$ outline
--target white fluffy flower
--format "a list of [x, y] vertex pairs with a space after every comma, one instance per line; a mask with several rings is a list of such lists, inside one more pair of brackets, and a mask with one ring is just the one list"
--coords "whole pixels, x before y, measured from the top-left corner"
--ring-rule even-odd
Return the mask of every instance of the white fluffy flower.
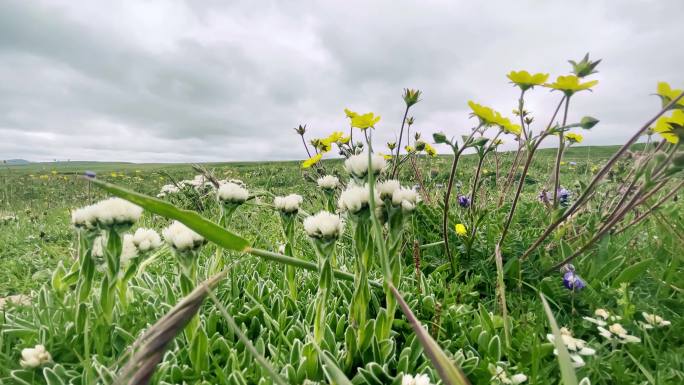
[[285, 213], [294, 213], [298, 212], [300, 204], [303, 202], [303, 196], [296, 194], [292, 194], [285, 196], [278, 196], [274, 198], [274, 204], [275, 208]]
[[[563, 327], [560, 330], [562, 340], [568, 351], [573, 362], [573, 366], [577, 368], [584, 366], [585, 364], [584, 360], [581, 356], [591, 356], [595, 354], [595, 350], [587, 346], [586, 341], [573, 337], [571, 332], [567, 328]], [[547, 334], [547, 338], [552, 344], [555, 340], [555, 336], [552, 334]], [[554, 349], [554, 354], [558, 355], [558, 351]]]
[[402, 377], [401, 385], [431, 385], [429, 377], [425, 374], [418, 374], [414, 377], [413, 375], [408, 374], [404, 374]]
[[420, 196], [415, 190], [402, 187], [394, 191], [392, 197], [392, 204], [396, 206], [401, 206], [406, 211], [412, 211], [420, 200]]
[[204, 238], [180, 222], [174, 221], [171, 225], [164, 229], [162, 233], [164, 238], [168, 244], [176, 250], [181, 251], [187, 251], [199, 248], [204, 242]]
[[317, 238], [338, 238], [343, 231], [343, 223], [339, 216], [326, 211], [320, 211], [320, 212], [312, 216], [307, 217], [304, 221], [303, 225], [305, 230], [310, 237]]
[[240, 204], [245, 202], [248, 198], [249, 194], [248, 190], [236, 183], [229, 182], [224, 184], [220, 185], [217, 194], [219, 200], [225, 202]]
[[100, 235], [94, 239], [93, 246], [92, 245], [91, 255], [94, 257], [103, 257], [104, 255], [105, 243], [105, 239], [104, 237]]
[[[362, 178], [366, 176], [368, 172], [368, 153], [362, 153], [360, 154], [351, 156], [344, 162], [345, 169], [351, 174], [359, 178]], [[374, 173], [378, 173], [385, 169], [387, 165], [386, 161], [383, 156], [375, 154], [371, 154], [371, 168]]]
[[599, 326], [606, 326], [608, 321], [617, 321], [621, 320], [621, 317], [616, 315], [612, 315], [606, 310], [602, 308], [599, 308], [595, 310], [594, 314], [596, 318], [589, 317], [587, 316], [583, 317], [583, 319]]
[[317, 183], [319, 187], [323, 189], [332, 190], [338, 187], [339, 185], [339, 180], [336, 176], [330, 175], [326, 175], [322, 177], [317, 179]]
[[610, 340], [615, 339], [622, 343], [638, 343], [642, 340], [638, 337], [628, 334], [627, 330], [620, 324], [616, 323], [612, 323], [607, 330], [601, 326], [597, 327], [599, 334], [605, 338]]
[[[363, 186], [349, 185], [340, 195], [338, 202], [338, 206], [341, 211], [347, 211], [351, 213], [356, 213], [364, 208], [369, 207], [370, 201], [370, 191], [367, 185]], [[377, 190], [376, 192], [375, 200], [377, 204], [381, 204]]]
[[20, 365], [24, 368], [36, 368], [44, 364], [52, 361], [52, 358], [50, 354], [43, 345], [35, 345], [35, 348], [28, 348], [22, 349], [21, 354], [22, 357], [20, 361]]
[[72, 214], [72, 223], [78, 227], [92, 228], [96, 223], [102, 227], [109, 227], [117, 225], [130, 225], [137, 221], [142, 214], [142, 208], [123, 199], [119, 198], [110, 198], [92, 205], [76, 210]]
[[500, 366], [496, 366], [493, 372], [493, 376], [490, 380], [494, 383], [515, 385], [520, 384], [527, 381], [527, 376], [522, 373], [518, 373], [513, 375], [509, 377], [508, 373], [504, 368]]
[[159, 194], [157, 194], [157, 197], [163, 197], [169, 194], [173, 194], [178, 192], [181, 190], [174, 184], [168, 184], [161, 187]]
[[375, 187], [379, 195], [382, 200], [390, 199], [393, 197], [393, 193], [397, 190], [401, 188], [399, 180], [388, 180], [381, 182], [377, 183]]
[[133, 258], [138, 254], [138, 250], [135, 245], [133, 240], [134, 236], [131, 234], [124, 234], [122, 241], [122, 249], [120, 259], [122, 265], [126, 263]]
[[657, 315], [644, 312], [641, 313], [646, 323], [642, 323], [642, 327], [645, 329], [652, 329], [655, 327], [663, 327], [671, 325], [671, 322], [663, 319], [663, 318]]
[[135, 232], [133, 236], [132, 241], [135, 246], [139, 251], [144, 252], [152, 250], [157, 248], [161, 246], [161, 239], [159, 235], [156, 231], [152, 229], [142, 228], [138, 228]]

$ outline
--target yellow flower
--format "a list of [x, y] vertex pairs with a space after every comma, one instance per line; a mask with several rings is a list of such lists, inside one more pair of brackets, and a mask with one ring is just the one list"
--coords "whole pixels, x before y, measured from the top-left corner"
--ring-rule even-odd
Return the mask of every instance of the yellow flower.
[[117, 177], [117, 173], [115, 172], [111, 172], [110, 175], [112, 177]]
[[565, 161], [561, 161], [560, 164], [562, 166], [566, 165], [566, 162]]
[[[683, 92], [681, 89], [672, 89], [668, 83], [664, 82], [658, 82], [657, 87], [657, 95], [661, 97], [663, 107], [669, 103]], [[684, 106], [684, 97], [677, 102], [677, 106]]]
[[531, 88], [535, 86], [542, 85], [548, 80], [549, 74], [539, 73], [533, 74], [533, 75], [528, 72], [523, 70], [524, 71], [511, 71], [507, 76], [511, 81], [513, 83], [519, 87], [524, 91]]
[[411, 153], [415, 151], [414, 147], [407, 145], [406, 147], [405, 145], [405, 150], [409, 153]]
[[437, 154], [437, 153], [434, 147], [427, 143], [425, 143], [425, 145], [424, 150], [426, 154], [432, 157], [436, 156]]
[[495, 112], [494, 122], [493, 123], [501, 127], [504, 132], [518, 136], [521, 134], [521, 126], [516, 124], [512, 123], [509, 118], [504, 117], [497, 112]]
[[304, 161], [301, 166], [303, 168], [309, 168], [316, 164], [321, 160], [322, 156], [323, 155], [319, 153]]
[[379, 152], [378, 154], [382, 156], [385, 160], [389, 160], [392, 159], [392, 155], [390, 155], [382, 153]]
[[346, 108], [344, 110], [346, 116], [350, 119], [355, 117], [359, 114]]
[[567, 133], [563, 136], [572, 143], [581, 143], [583, 139], [583, 136], [579, 134], [573, 133]]
[[351, 123], [352, 127], [358, 128], [362, 130], [369, 128], [374, 128], [374, 125], [380, 121], [381, 116], [375, 116], [373, 112], [371, 112], [361, 115], [357, 114], [351, 117]]
[[589, 81], [581, 84], [578, 77], [574, 75], [569, 75], [567, 76], [558, 76], [554, 83], [548, 83], [544, 84], [544, 86], [557, 90], [564, 92], [566, 96], [571, 96], [576, 92], [586, 90], [590, 90], [594, 85], [598, 84], [598, 80]]
[[487, 125], [495, 124], [495, 120], [497, 119], [497, 114], [494, 110], [490, 108], [476, 103], [472, 101], [468, 101], [468, 104], [472, 111], [472, 115], [473, 115], [479, 118], [482, 124]]
[[52, 172], [51, 170], [52, 175], [57, 175], [57, 171], [53, 170]]
[[671, 117], [662, 117], [657, 120], [653, 131], [657, 133], [667, 141], [674, 144], [678, 143], [680, 135], [684, 135], [684, 111], [680, 110], [674, 110]]
[[321, 140], [321, 141], [327, 148], [326, 152], [330, 150], [330, 145], [333, 143], [345, 143], [349, 141], [349, 137], [346, 138], [346, 141], [342, 141], [345, 139], [344, 136], [343, 132], [339, 131], [335, 131], [337, 132], [334, 132], [326, 138]]
[[460, 223], [455, 225], [455, 232], [460, 236], [464, 236], [468, 233], [467, 232], [466, 226]]
[[49, 178], [48, 175], [40, 175], [40, 177], [38, 178], [43, 179], [47, 179]]

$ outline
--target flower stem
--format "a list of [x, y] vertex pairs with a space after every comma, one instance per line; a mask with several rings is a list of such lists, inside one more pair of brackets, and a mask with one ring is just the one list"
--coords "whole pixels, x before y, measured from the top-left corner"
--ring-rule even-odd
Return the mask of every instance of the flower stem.
[[[562, 132], [558, 134], [559, 136], [559, 146], [557, 150], [556, 163], [555, 162], [553, 184], [554, 182], [553, 197], [553, 207], [555, 210], [558, 206], [558, 195], [560, 187], [560, 162], [561, 164], [565, 143], [565, 139]], [[566, 97], [563, 119], [562, 123], [563, 128], [566, 124], [569, 106], [570, 96]]]

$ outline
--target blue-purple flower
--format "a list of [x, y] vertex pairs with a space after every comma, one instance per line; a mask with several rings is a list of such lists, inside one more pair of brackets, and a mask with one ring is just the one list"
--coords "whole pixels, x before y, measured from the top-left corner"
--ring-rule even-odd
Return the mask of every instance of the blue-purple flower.
[[563, 206], [565, 207], [569, 201], [570, 195], [570, 191], [564, 188], [560, 188], [558, 191], [558, 195], [559, 203]]
[[585, 282], [576, 274], [574, 266], [571, 264], [566, 264], [561, 268], [561, 272], [563, 275], [563, 285], [568, 289], [574, 291], [579, 291], [586, 286]]
[[465, 208], [469, 207], [471, 203], [471, 199], [468, 196], [464, 195], [459, 195], [458, 198], [458, 203], [461, 207]]

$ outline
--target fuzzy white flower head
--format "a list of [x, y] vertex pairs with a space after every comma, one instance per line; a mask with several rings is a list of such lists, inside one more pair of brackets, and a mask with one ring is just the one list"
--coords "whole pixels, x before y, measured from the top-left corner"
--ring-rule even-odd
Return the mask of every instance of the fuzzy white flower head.
[[96, 219], [95, 214], [96, 210], [94, 205], [89, 205], [72, 211], [71, 216], [71, 220], [73, 225], [77, 228], [90, 229], [94, 229], [96, 225]]
[[161, 239], [159, 235], [156, 231], [152, 229], [142, 228], [138, 228], [135, 232], [133, 236], [132, 240], [135, 246], [138, 250], [142, 252], [146, 252], [160, 247], [162, 243]]
[[104, 256], [105, 242], [105, 238], [101, 235], [97, 237], [94, 240], [91, 252], [92, 257], [96, 257], [99, 258]]
[[157, 194], [157, 197], [163, 197], [169, 194], [174, 194], [180, 191], [180, 189], [174, 184], [168, 184], [161, 187], [159, 194]]
[[401, 188], [399, 180], [388, 180], [381, 182], [377, 183], [375, 187], [380, 197], [383, 201], [387, 199], [392, 199], [393, 193], [397, 190]]
[[138, 254], [138, 250], [135, 245], [133, 241], [134, 236], [131, 234], [124, 234], [122, 241], [122, 249], [120, 259], [122, 265], [125, 264], [133, 258]]
[[[340, 195], [338, 202], [338, 206], [341, 211], [347, 211], [351, 213], [357, 213], [364, 208], [370, 207], [370, 191], [367, 185], [363, 186], [349, 185]], [[375, 190], [375, 203], [379, 205], [383, 202], [379, 198], [378, 192]]]
[[317, 183], [320, 188], [328, 190], [332, 190], [338, 187], [339, 185], [339, 180], [340, 179], [335, 176], [331, 175], [326, 175], [322, 177], [317, 179]]
[[599, 334], [605, 338], [610, 340], [615, 338], [622, 343], [636, 343], [641, 342], [641, 338], [628, 334], [627, 330], [620, 324], [616, 323], [612, 323], [607, 330], [600, 326], [597, 327]]
[[28, 348], [22, 349], [21, 354], [22, 357], [20, 361], [20, 365], [24, 368], [36, 368], [44, 364], [52, 361], [52, 358], [50, 354], [43, 345], [35, 345], [35, 348]]
[[601, 318], [605, 320], [608, 319], [609, 315], [610, 315], [608, 311], [602, 308], [599, 308], [595, 310], [594, 315]]
[[[578, 368], [586, 365], [582, 356], [591, 356], [595, 354], [595, 350], [587, 346], [586, 341], [573, 337], [571, 332], [567, 328], [563, 327], [560, 330], [563, 343], [567, 348], [574, 367]], [[547, 334], [547, 338], [552, 344], [555, 340], [555, 336], [552, 334]], [[558, 351], [554, 348], [554, 354], [558, 355]]]
[[123, 199], [119, 198], [110, 198], [99, 202], [94, 205], [93, 214], [95, 221], [102, 227], [110, 227], [118, 225], [127, 225], [129, 226], [136, 222], [142, 215], [142, 208]]
[[306, 232], [311, 238], [323, 238], [332, 239], [337, 238], [342, 234], [344, 225], [339, 216], [326, 211], [320, 211], [320, 212], [312, 216], [307, 217], [304, 221], [303, 225]]
[[190, 251], [198, 248], [204, 244], [204, 238], [180, 222], [174, 221], [171, 225], [164, 229], [162, 233], [165, 240], [171, 247], [178, 251]]
[[511, 384], [515, 385], [520, 384], [527, 381], [527, 376], [521, 373], [515, 374], [509, 377], [508, 374], [504, 368], [500, 366], [496, 366], [493, 372], [493, 376], [490, 380], [494, 383], [507, 384]]
[[217, 194], [218, 199], [223, 202], [229, 203], [240, 204], [244, 203], [248, 199], [249, 195], [248, 190], [241, 186], [235, 183], [229, 182], [224, 184], [220, 185]]
[[[354, 155], [345, 160], [344, 167], [349, 173], [358, 178], [362, 178], [366, 176], [368, 172], [368, 167], [369, 165], [367, 152], [356, 155]], [[371, 154], [371, 169], [376, 175], [386, 169], [387, 163], [383, 156], [375, 154]]]
[[425, 374], [418, 374], [414, 377], [413, 375], [408, 374], [404, 374], [402, 377], [401, 385], [430, 385], [430, 381], [429, 377]]
[[392, 204], [396, 206], [400, 206], [406, 211], [411, 211], [415, 209], [415, 205], [420, 201], [420, 196], [415, 190], [406, 188], [399, 188], [393, 192], [392, 199]]
[[293, 213], [298, 213], [300, 205], [303, 201], [303, 196], [296, 194], [291, 194], [286, 196], [278, 196], [274, 198], [274, 204], [275, 208], [284, 213], [292, 214]]

